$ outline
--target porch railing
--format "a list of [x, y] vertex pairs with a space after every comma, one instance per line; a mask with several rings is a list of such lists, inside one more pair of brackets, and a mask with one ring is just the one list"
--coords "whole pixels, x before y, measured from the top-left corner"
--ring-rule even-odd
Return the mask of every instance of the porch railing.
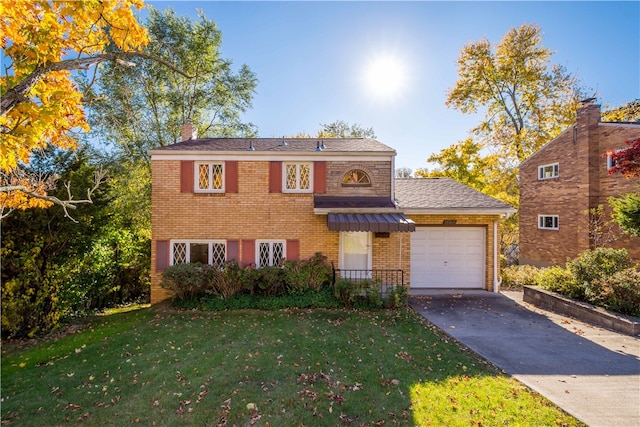
[[404, 286], [404, 271], [400, 269], [394, 270], [366, 270], [334, 269], [334, 282], [339, 279], [346, 279], [355, 283], [361, 282], [367, 280], [380, 287], [380, 293], [383, 295], [390, 291], [394, 290], [397, 285], [401, 285]]

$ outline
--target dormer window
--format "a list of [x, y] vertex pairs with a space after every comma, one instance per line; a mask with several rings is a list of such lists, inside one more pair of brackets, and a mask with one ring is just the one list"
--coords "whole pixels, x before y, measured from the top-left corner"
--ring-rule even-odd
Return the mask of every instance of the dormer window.
[[559, 166], [558, 162], [553, 164], [545, 165], [538, 167], [538, 180], [542, 180], [556, 178], [559, 176]]
[[344, 186], [370, 186], [371, 182], [368, 174], [364, 171], [360, 169], [352, 169], [346, 173], [343, 177], [342, 184]]

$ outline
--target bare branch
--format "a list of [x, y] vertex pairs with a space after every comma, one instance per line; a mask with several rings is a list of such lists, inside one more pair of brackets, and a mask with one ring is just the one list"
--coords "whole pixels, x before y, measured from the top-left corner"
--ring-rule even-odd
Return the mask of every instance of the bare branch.
[[[46, 194], [42, 189], [50, 189], [55, 188], [55, 177], [50, 176], [44, 177], [40, 175], [36, 177], [31, 177], [31, 181], [28, 185], [22, 184], [14, 185], [10, 185], [8, 175], [4, 174], [0, 177], [0, 193], [9, 193], [19, 191], [31, 197], [50, 202], [62, 207], [64, 212], [64, 216], [76, 223], [79, 222], [69, 214], [69, 209], [77, 210], [77, 205], [93, 203], [92, 196], [106, 178], [107, 172], [104, 168], [100, 167], [95, 173], [92, 187], [87, 189], [87, 195], [86, 199], [74, 200], [70, 187], [71, 183], [67, 181], [64, 185], [67, 190], [67, 198], [63, 200], [55, 196]], [[5, 198], [5, 202], [0, 207], [0, 220], [10, 215], [13, 211], [20, 207], [8, 206]]]

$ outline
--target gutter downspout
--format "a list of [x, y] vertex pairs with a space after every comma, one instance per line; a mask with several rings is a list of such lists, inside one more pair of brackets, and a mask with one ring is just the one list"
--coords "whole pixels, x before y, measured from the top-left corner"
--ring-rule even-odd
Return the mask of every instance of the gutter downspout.
[[499, 220], [495, 220], [493, 230], [493, 247], [494, 251], [493, 258], [493, 262], [494, 270], [493, 275], [494, 279], [493, 284], [493, 290], [496, 294], [500, 292], [501, 277], [499, 277], [499, 262], [498, 239], [498, 224]]

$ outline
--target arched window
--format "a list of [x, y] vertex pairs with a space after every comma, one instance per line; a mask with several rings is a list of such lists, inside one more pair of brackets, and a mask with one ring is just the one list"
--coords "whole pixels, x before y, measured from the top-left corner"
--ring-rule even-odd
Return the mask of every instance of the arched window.
[[346, 173], [343, 177], [342, 184], [344, 186], [370, 186], [371, 182], [369, 177], [367, 173], [360, 169], [352, 169]]

